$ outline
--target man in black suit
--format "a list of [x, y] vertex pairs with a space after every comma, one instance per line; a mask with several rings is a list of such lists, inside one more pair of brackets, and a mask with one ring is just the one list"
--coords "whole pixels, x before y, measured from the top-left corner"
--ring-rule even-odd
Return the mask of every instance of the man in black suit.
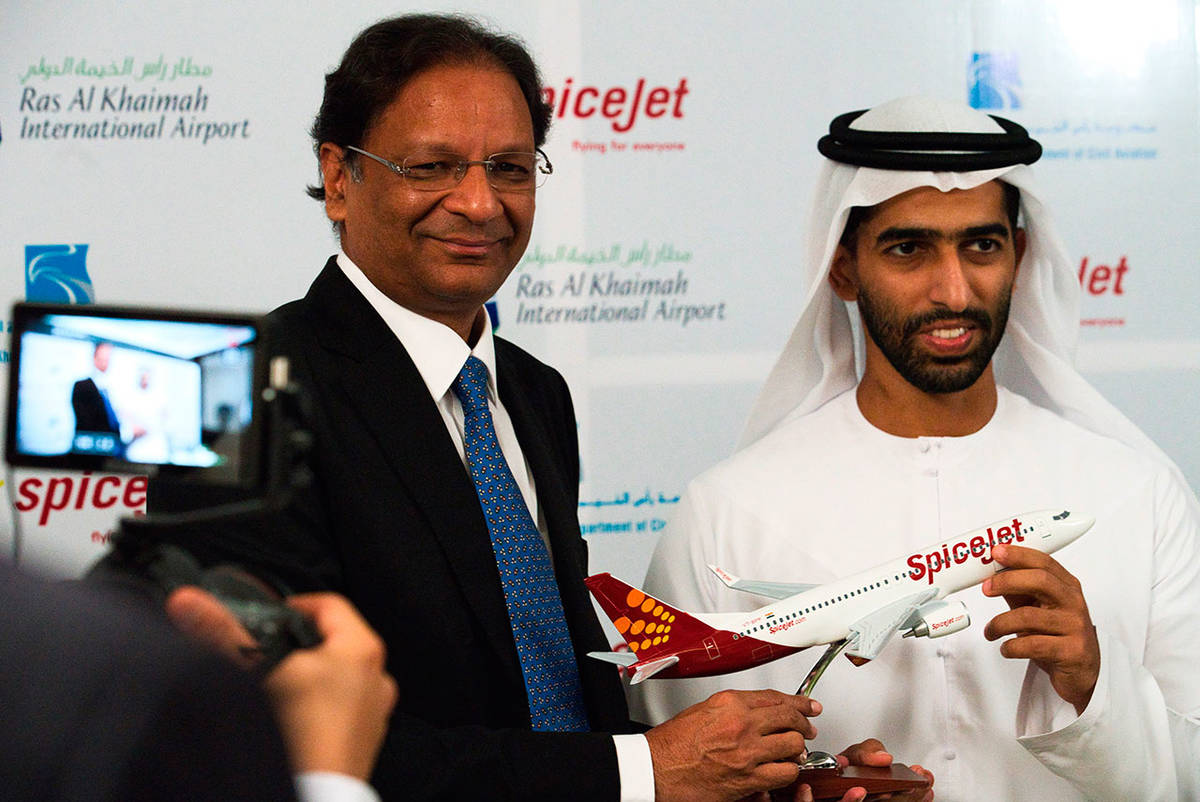
[[[579, 464], [574, 415], [568, 390], [559, 373], [492, 333], [483, 305], [503, 283], [528, 245], [536, 186], [552, 169], [541, 150], [550, 120], [536, 67], [520, 43], [459, 17], [416, 15], [381, 21], [358, 36], [327, 83], [313, 131], [322, 182], [309, 193], [322, 201], [342, 243], [304, 298], [273, 312], [280, 351], [290, 357], [294, 376], [311, 390], [314, 485], [292, 509], [279, 574], [296, 588], [325, 587], [345, 593], [384, 639], [401, 697], [372, 781], [386, 799], [730, 800], [791, 783], [819, 705], [805, 698], [770, 692], [719, 694], [642, 735], [634, 734], [616, 672], [584, 655], [607, 648], [582, 581], [588, 566], [576, 516]], [[453, 387], [469, 356], [485, 365], [489, 407], [501, 452], [551, 561], [573, 659], [568, 669], [581, 691], [587, 731], [558, 731], [535, 724], [492, 536], [470, 470], [462, 402]]]
[[76, 381], [73, 386], [71, 399], [72, 407], [75, 417], [75, 428], [77, 433], [110, 433], [116, 436], [119, 444], [120, 430], [119, 420], [108, 396], [98, 383], [107, 372], [113, 347], [111, 343], [102, 341], [95, 344], [93, 357], [94, 375]]

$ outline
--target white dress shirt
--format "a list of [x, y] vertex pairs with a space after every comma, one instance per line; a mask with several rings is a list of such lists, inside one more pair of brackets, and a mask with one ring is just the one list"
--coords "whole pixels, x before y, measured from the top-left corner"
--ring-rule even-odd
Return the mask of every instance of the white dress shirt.
[[355, 777], [333, 772], [306, 772], [296, 775], [293, 779], [298, 799], [302, 802], [379, 802], [379, 796], [371, 786]]
[[[919, 763], [934, 772], [937, 799], [1007, 802], [1138, 799], [1159, 802], [1199, 799], [1200, 633], [1200, 529], [1187, 504], [1187, 493], [1166, 468], [1111, 439], [1095, 435], [1000, 387], [996, 413], [980, 431], [963, 437], [895, 437], [872, 426], [859, 411], [853, 388], [810, 414], [795, 418], [693, 481], [658, 545], [645, 582], [647, 592], [697, 612], [751, 610], [766, 600], [725, 587], [707, 567], [709, 563], [750, 579], [822, 583], [849, 575], [1005, 516], [1045, 508], [1076, 510], [1097, 519], [1091, 530], [1053, 556], [1080, 581], [1100, 641], [1100, 676], [1082, 715], [1055, 693], [1045, 672], [1029, 661], [1002, 658], [999, 643], [984, 639], [985, 624], [1009, 606], [973, 587], [948, 596], [970, 608], [972, 627], [936, 640], [895, 638], [876, 659], [859, 668], [839, 660], [822, 678], [813, 694], [825, 707], [815, 748], [835, 752], [866, 737], [878, 737], [900, 761]], [[655, 722], [721, 688], [771, 688], [793, 691], [817, 656], [814, 651], [715, 679], [656, 680], [636, 686], [635, 699]]]

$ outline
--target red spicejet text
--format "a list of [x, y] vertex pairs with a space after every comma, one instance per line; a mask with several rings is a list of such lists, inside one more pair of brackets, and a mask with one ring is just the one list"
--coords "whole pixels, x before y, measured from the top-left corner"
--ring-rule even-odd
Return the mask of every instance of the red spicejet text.
[[1096, 264], [1089, 266], [1089, 257], [1083, 257], [1079, 266], [1078, 276], [1081, 287], [1089, 294], [1095, 296], [1108, 294], [1119, 295], [1124, 295], [1123, 281], [1129, 269], [1126, 256], [1122, 255], [1115, 267], [1104, 264]]
[[966, 616], [959, 614], [951, 617], [945, 620], [933, 623], [929, 631], [936, 631], [961, 621]]
[[647, 87], [646, 78], [639, 78], [632, 90], [619, 86], [604, 89], [594, 86], [573, 87], [573, 78], [568, 77], [561, 88], [543, 87], [542, 92], [546, 101], [554, 110], [555, 116], [560, 118], [569, 115], [580, 118], [588, 118], [598, 113], [603, 117], [612, 120], [612, 130], [623, 133], [632, 129], [640, 113], [651, 118], [659, 118], [669, 113], [673, 118], [682, 118], [684, 114], [682, 108], [683, 97], [689, 93], [686, 77], [680, 79], [674, 90], [664, 86]]
[[989, 526], [986, 539], [981, 534], [974, 537], [968, 542], [959, 542], [949, 546], [943, 543], [942, 550], [925, 555], [915, 554], [907, 558], [907, 563], [912, 569], [909, 573], [911, 580], [918, 581], [927, 575], [929, 584], [933, 584], [934, 574], [948, 567], [951, 563], [962, 564], [972, 557], [980, 559], [981, 564], [990, 564], [995, 559], [990, 556], [990, 547], [998, 543], [1023, 542], [1024, 538], [1021, 532], [1021, 522], [1014, 517], [1011, 526], [998, 527], [995, 531]]
[[128, 509], [138, 509], [145, 503], [148, 480], [143, 476], [134, 476], [125, 481], [122, 489], [122, 477], [107, 475], [93, 479], [91, 472], [84, 472], [81, 477], [68, 476], [54, 477], [46, 481], [38, 477], [25, 478], [18, 486], [19, 499], [13, 504], [17, 510], [24, 513], [41, 507], [38, 522], [38, 526], [45, 526], [52, 512], [69, 508], [83, 509], [85, 505], [99, 509], [111, 508], [119, 503]]

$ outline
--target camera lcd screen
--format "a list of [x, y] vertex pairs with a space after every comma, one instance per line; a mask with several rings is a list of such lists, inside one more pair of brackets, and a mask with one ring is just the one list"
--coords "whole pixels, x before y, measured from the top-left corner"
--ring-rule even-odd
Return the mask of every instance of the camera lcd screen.
[[257, 316], [82, 305], [18, 304], [14, 307], [7, 424], [6, 457], [11, 465], [174, 475], [203, 482], [233, 485], [253, 485], [259, 478], [261, 416], [255, 401], [262, 388], [260, 320]]

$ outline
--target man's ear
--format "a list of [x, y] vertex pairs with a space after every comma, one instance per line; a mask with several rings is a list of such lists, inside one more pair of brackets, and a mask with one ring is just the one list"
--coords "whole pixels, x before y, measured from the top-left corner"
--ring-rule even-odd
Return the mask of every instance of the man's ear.
[[1028, 243], [1026, 230], [1022, 228], [1017, 228], [1014, 232], [1013, 238], [1015, 259], [1014, 278], [1019, 272], [1020, 266]]
[[352, 180], [349, 174], [349, 168], [346, 163], [344, 149], [332, 143], [327, 142], [321, 144], [318, 151], [319, 165], [325, 193], [325, 208], [327, 216], [337, 224], [346, 220], [345, 199], [346, 185]]
[[858, 297], [858, 288], [856, 282], [856, 263], [854, 255], [843, 245], [839, 244], [835, 252], [828, 277], [828, 281], [837, 295], [843, 300], [849, 302], [856, 301]]

